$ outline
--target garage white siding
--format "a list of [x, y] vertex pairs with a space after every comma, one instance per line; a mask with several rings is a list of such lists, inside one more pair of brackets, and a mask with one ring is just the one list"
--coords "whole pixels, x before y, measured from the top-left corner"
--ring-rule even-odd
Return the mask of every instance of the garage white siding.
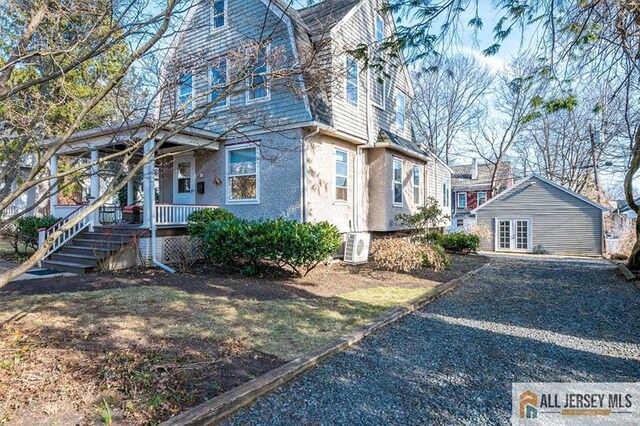
[[476, 211], [477, 224], [491, 230], [491, 237], [481, 241], [481, 249], [491, 251], [495, 250], [495, 218], [530, 218], [532, 229], [532, 248], [541, 245], [553, 254], [574, 255], [602, 255], [603, 214], [601, 209], [537, 177], [533, 176]]

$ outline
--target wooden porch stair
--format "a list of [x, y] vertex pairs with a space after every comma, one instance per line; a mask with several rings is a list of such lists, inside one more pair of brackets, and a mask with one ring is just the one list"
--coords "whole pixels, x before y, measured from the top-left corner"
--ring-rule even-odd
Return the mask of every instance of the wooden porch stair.
[[95, 227], [93, 232], [83, 231], [74, 237], [70, 242], [54, 253], [46, 260], [41, 263], [43, 268], [55, 269], [82, 275], [99, 269], [101, 261], [105, 261], [131, 243], [135, 236], [141, 232], [140, 228], [131, 226], [115, 225]]

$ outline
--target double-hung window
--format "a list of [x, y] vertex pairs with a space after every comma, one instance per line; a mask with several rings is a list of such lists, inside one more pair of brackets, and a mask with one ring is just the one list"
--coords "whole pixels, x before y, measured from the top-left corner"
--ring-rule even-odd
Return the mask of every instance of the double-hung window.
[[213, 105], [213, 109], [220, 109], [228, 106], [228, 97], [221, 98], [227, 89], [227, 59], [222, 59], [211, 68], [210, 81], [210, 101]]
[[478, 206], [482, 205], [487, 202], [487, 193], [485, 192], [478, 192], [477, 195], [477, 202]]
[[449, 180], [445, 179], [442, 184], [442, 203], [443, 207], [450, 207], [450, 197], [451, 193]]
[[335, 201], [346, 202], [348, 197], [348, 153], [345, 151], [337, 149], [335, 152]]
[[384, 41], [385, 37], [385, 26], [384, 19], [379, 15], [376, 16], [375, 29], [376, 42], [381, 43]]
[[259, 200], [259, 180], [260, 174], [259, 167], [258, 148], [254, 146], [241, 145], [243, 146], [228, 147], [226, 151], [227, 157], [227, 183], [227, 203], [257, 203]]
[[406, 96], [402, 93], [398, 93], [396, 97], [396, 127], [399, 132], [403, 132], [405, 130], [406, 108]]
[[184, 108], [184, 112], [190, 112], [192, 108], [193, 86], [193, 76], [191, 71], [181, 74], [179, 84], [178, 92], [179, 108]]
[[402, 160], [394, 157], [393, 164], [393, 204], [397, 206], [402, 206], [403, 202], [403, 183], [402, 179], [403, 173], [403, 167]]
[[373, 105], [378, 108], [384, 110], [386, 102], [386, 81], [381, 77], [374, 77], [373, 92]]
[[225, 20], [226, 6], [226, 0], [211, 0], [211, 25], [213, 29], [224, 28], [226, 19]]
[[269, 95], [267, 76], [269, 69], [268, 62], [269, 46], [264, 46], [260, 48], [257, 57], [256, 66], [252, 74], [249, 79], [249, 88], [247, 96], [248, 102], [255, 102], [268, 99]]
[[421, 187], [421, 173], [420, 166], [416, 165], [413, 165], [413, 174], [412, 178], [413, 188], [413, 201], [414, 205], [420, 205], [421, 193], [420, 189]]
[[346, 62], [346, 99], [348, 104], [357, 107], [358, 105], [358, 64], [355, 58], [347, 55]]
[[466, 209], [467, 205], [467, 193], [465, 192], [461, 192], [457, 193], [457, 207], [461, 209]]

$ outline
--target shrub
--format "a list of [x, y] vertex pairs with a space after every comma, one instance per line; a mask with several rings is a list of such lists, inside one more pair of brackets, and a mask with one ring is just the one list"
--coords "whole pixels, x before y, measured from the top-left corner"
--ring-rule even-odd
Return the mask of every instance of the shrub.
[[207, 225], [204, 237], [206, 255], [215, 263], [240, 267], [244, 274], [253, 275], [259, 271], [259, 264], [263, 261], [271, 261], [280, 267], [288, 266], [294, 270], [298, 276], [304, 277], [321, 262], [338, 250], [342, 240], [337, 228], [325, 222], [313, 224], [306, 224], [280, 219], [250, 221], [236, 219], [228, 221], [213, 221]]
[[207, 208], [205, 209], [195, 211], [188, 216], [188, 230], [189, 236], [201, 239], [203, 239], [208, 224], [212, 222], [231, 221], [237, 218], [232, 212], [222, 208]]
[[431, 231], [425, 234], [412, 237], [412, 241], [413, 241], [419, 244], [433, 245], [434, 244], [441, 244], [444, 237], [444, 233], [437, 231]]
[[423, 248], [406, 239], [394, 238], [387, 238], [374, 240], [371, 245], [371, 259], [374, 265], [378, 268], [398, 272], [408, 272], [420, 268], [423, 263]]
[[437, 272], [445, 269], [451, 266], [451, 261], [445, 250], [442, 246], [435, 244], [435, 245], [423, 247], [423, 266], [431, 268]]
[[479, 247], [480, 242], [480, 238], [476, 235], [459, 232], [455, 232], [453, 233], [445, 234], [441, 244], [447, 251], [456, 253], [467, 254], [474, 252], [476, 252]]
[[552, 253], [548, 250], [542, 245], [538, 245], [534, 247], [533, 246], [532, 253], [534, 254], [545, 255], [550, 254]]
[[38, 248], [38, 230], [42, 228], [48, 228], [58, 222], [60, 219], [53, 216], [45, 216], [41, 217], [20, 217], [15, 222], [15, 226], [7, 227], [3, 234], [12, 246], [17, 254], [23, 254], [20, 250], [20, 243], [24, 247], [26, 252], [28, 249], [35, 250]]

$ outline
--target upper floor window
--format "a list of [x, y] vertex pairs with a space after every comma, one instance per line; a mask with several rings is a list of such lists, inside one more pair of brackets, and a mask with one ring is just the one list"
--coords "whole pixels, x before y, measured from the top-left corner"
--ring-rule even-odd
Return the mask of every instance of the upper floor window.
[[253, 102], [268, 99], [269, 93], [267, 78], [267, 74], [269, 70], [268, 62], [269, 46], [262, 46], [259, 51], [257, 56], [256, 67], [249, 79], [248, 102]]
[[401, 132], [405, 130], [406, 108], [406, 96], [402, 93], [398, 93], [396, 99], [396, 126], [397, 130]]
[[393, 204], [401, 206], [403, 203], [403, 181], [402, 183], [403, 167], [402, 160], [394, 157], [393, 164]]
[[346, 95], [347, 103], [353, 106], [358, 107], [358, 65], [356, 59], [350, 56], [347, 56], [346, 63]]
[[451, 193], [450, 184], [448, 179], [445, 179], [442, 184], [442, 203], [443, 207], [450, 207], [450, 199]]
[[463, 209], [465, 209], [467, 206], [467, 193], [465, 192], [459, 192], [461, 193], [457, 193], [457, 207]]
[[385, 23], [383, 18], [379, 15], [376, 16], [375, 29], [376, 41], [380, 43], [384, 41], [385, 37]]
[[211, 24], [213, 29], [217, 29], [225, 26], [226, 0], [212, 0], [211, 7], [211, 14], [212, 20]]
[[258, 148], [254, 146], [241, 145], [228, 147], [226, 151], [227, 157], [227, 175], [226, 179], [227, 189], [227, 203], [255, 203], [259, 201], [259, 169]]
[[348, 153], [342, 150], [336, 149], [335, 152], [335, 201], [347, 201], [348, 193], [347, 187], [348, 177]]
[[385, 109], [386, 105], [386, 81], [382, 78], [375, 78], [373, 88], [373, 105], [383, 110]]
[[421, 193], [420, 189], [421, 185], [421, 171], [419, 165], [413, 165], [413, 201], [414, 205], [420, 205], [420, 198]]
[[187, 72], [188, 73], [183, 73], [180, 77], [178, 92], [179, 106], [180, 108], [184, 108], [186, 113], [192, 110], [192, 104], [191, 100], [193, 96], [193, 76], [191, 71]]
[[210, 79], [210, 88], [211, 92], [210, 97], [210, 101], [215, 109], [226, 107], [228, 103], [228, 97], [221, 98], [221, 97], [227, 89], [226, 86], [228, 78], [227, 77], [227, 59], [221, 59], [218, 63], [211, 68]]
[[477, 202], [478, 206], [482, 205], [487, 202], [487, 193], [485, 192], [478, 192], [477, 197]]

